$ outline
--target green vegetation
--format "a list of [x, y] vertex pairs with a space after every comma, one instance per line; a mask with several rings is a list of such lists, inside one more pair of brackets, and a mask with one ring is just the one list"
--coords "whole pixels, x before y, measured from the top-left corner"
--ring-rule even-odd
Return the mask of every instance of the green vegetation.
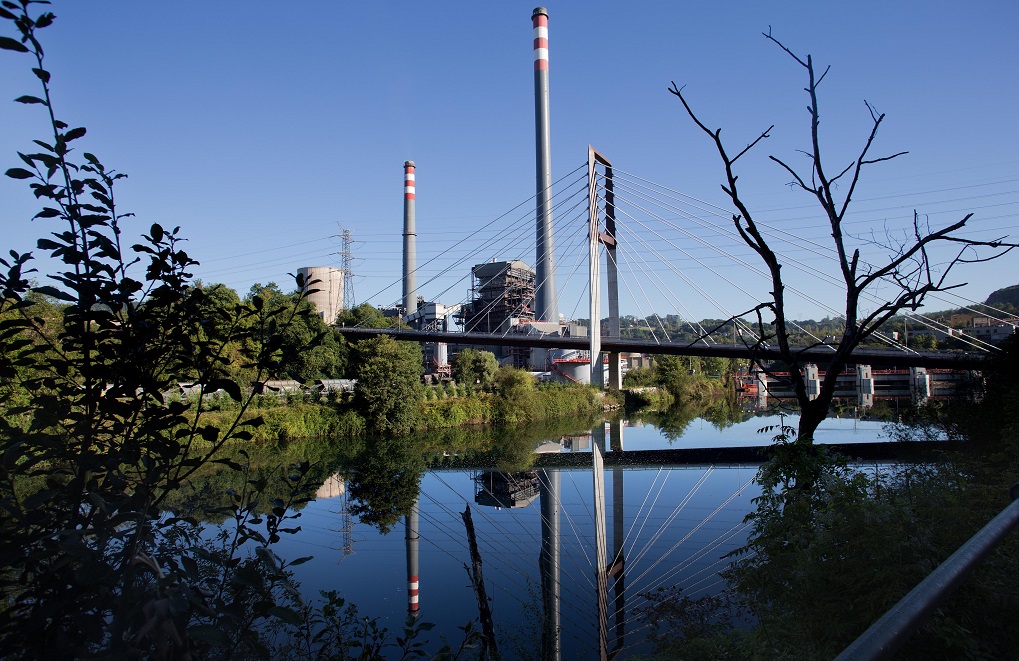
[[453, 378], [459, 383], [471, 388], [476, 387], [484, 389], [492, 385], [499, 367], [498, 363], [494, 354], [488, 351], [480, 351], [468, 348], [460, 351], [456, 358], [452, 367]]
[[[706, 599], [687, 599], [676, 589], [658, 591], [645, 616], [657, 626], [655, 658], [832, 658], [1009, 503], [1008, 489], [1019, 476], [1019, 427], [1014, 420], [1019, 400], [1015, 371], [1019, 365], [1019, 345], [1013, 337], [989, 378], [985, 401], [933, 405], [916, 413], [909, 421], [889, 428], [901, 441], [928, 437], [932, 431], [963, 441], [961, 449], [946, 453], [933, 462], [861, 471], [821, 448], [809, 449], [795, 442], [793, 428], [777, 428], [776, 456], [757, 476], [763, 492], [749, 518], [751, 536], [724, 574], [732, 588]], [[897, 658], [1007, 658], [1014, 654], [1019, 636], [1008, 615], [1019, 610], [1018, 537], [1013, 533], [965, 583], [923, 624]], [[797, 485], [801, 475], [814, 475], [810, 490]]]
[[[405, 657], [418, 654], [427, 624], [410, 621], [398, 638], [328, 592], [318, 604], [304, 599], [292, 580], [291, 568], [308, 559], [285, 560], [272, 551], [281, 536], [298, 530], [291, 523], [328, 466], [279, 440], [314, 429], [358, 427], [342, 413], [334, 420], [323, 408], [298, 403], [286, 416], [244, 386], [284, 376], [302, 380], [339, 374], [344, 368], [342, 343], [325, 328], [300, 293], [285, 296], [276, 286], [256, 287], [243, 299], [225, 288], [192, 282], [189, 271], [196, 263], [182, 248], [181, 231], [152, 224], [136, 245], [122, 244], [130, 217], [116, 206], [114, 190], [124, 176], [107, 168], [95, 155], [77, 150], [87, 131], [58, 118], [38, 33], [56, 19], [51, 12], [35, 12], [36, 1], [3, 2], [0, 16], [18, 37], [0, 37], [0, 49], [28, 55], [41, 92], [16, 99], [44, 110], [50, 135], [34, 144], [5, 175], [26, 182], [43, 206], [35, 218], [50, 230], [37, 244], [60, 265], [43, 286], [32, 280], [32, 255], [12, 252], [0, 261], [0, 564], [0, 656], [6, 659], [67, 658], [206, 658], [378, 656], [390, 650]], [[208, 537], [189, 511], [223, 522], [220, 535]], [[252, 445], [253, 430], [270, 429], [274, 445]], [[272, 453], [272, 463], [253, 468], [251, 453]], [[192, 384], [192, 399], [177, 397], [178, 379]], [[467, 625], [461, 650], [478, 637]]]
[[355, 366], [354, 375], [357, 380], [354, 396], [354, 408], [365, 419], [367, 431], [374, 435], [395, 435], [406, 434], [416, 426], [420, 408], [422, 357], [420, 346], [412, 343], [399, 343], [385, 335], [361, 341], [354, 345]]

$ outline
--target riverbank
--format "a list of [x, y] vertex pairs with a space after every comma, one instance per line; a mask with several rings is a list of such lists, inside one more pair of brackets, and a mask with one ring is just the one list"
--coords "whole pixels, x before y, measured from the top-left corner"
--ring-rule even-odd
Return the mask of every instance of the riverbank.
[[[504, 392], [489, 392], [434, 386], [425, 389], [419, 404], [413, 428], [415, 432], [492, 424], [512, 424], [567, 418], [593, 416], [602, 411], [605, 405], [601, 394], [591, 387], [568, 384], [525, 384]], [[241, 423], [249, 423], [261, 417], [262, 425], [250, 428], [253, 441], [266, 442], [314, 437], [343, 438], [347, 439], [362, 438], [368, 435], [368, 425], [351, 401], [326, 400], [304, 396], [262, 396], [254, 399], [241, 417]], [[241, 406], [226, 398], [209, 400], [202, 414], [202, 425], [211, 425], [223, 433], [234, 423]]]

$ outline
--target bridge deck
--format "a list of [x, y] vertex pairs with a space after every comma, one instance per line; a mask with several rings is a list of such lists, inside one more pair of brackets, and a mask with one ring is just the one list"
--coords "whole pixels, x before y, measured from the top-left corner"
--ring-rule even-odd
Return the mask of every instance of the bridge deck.
[[[605, 467], [640, 468], [651, 466], [671, 467], [744, 466], [758, 466], [770, 457], [773, 446], [762, 446], [707, 448], [677, 448], [646, 450], [607, 451], [603, 453]], [[928, 461], [954, 446], [950, 442], [938, 441], [916, 441], [912, 442], [887, 442], [828, 444], [823, 446], [843, 455], [852, 462], [919, 462]], [[575, 468], [591, 468], [593, 455], [589, 452], [559, 452], [537, 454], [532, 469]], [[441, 465], [431, 466], [429, 470], [497, 469], [487, 463], [485, 457], [475, 457], [470, 460], [463, 461], [456, 457], [446, 457]]]
[[[351, 340], [386, 335], [398, 340], [426, 343], [444, 343], [468, 345], [550, 348], [585, 350], [589, 348], [589, 338], [517, 334], [495, 335], [483, 333], [428, 332], [396, 329], [339, 328], [340, 332]], [[782, 359], [778, 349], [714, 344], [662, 343], [645, 340], [601, 337], [602, 350], [606, 352], [685, 355], [704, 357], [748, 358], [767, 361]], [[858, 348], [853, 354], [853, 363], [885, 367], [912, 367], [970, 369], [980, 369], [988, 355], [980, 352], [907, 352], [889, 349]], [[831, 358], [834, 349], [814, 346], [793, 349], [809, 361], [823, 365]]]

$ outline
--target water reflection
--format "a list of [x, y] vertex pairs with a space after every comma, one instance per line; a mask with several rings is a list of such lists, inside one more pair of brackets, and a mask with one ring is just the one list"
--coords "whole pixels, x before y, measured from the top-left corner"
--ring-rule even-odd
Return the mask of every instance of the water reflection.
[[[382, 617], [381, 625], [397, 631], [408, 611], [438, 625], [433, 637], [456, 638], [456, 627], [478, 616], [475, 601], [464, 575], [464, 562], [469, 561], [460, 514], [467, 503], [476, 503], [475, 524], [499, 635], [520, 646], [504, 645], [505, 657], [572, 658], [639, 651], [647, 629], [636, 617], [647, 593], [676, 584], [693, 597], [719, 589], [716, 573], [725, 564], [721, 557], [741, 544], [746, 535], [742, 521], [756, 492], [747, 488], [756, 466], [734, 462], [727, 469], [709, 462], [688, 469], [677, 465], [625, 465], [617, 457], [676, 447], [675, 442], [659, 429], [617, 419], [603, 425], [545, 427], [543, 437], [532, 431], [462, 430], [397, 441], [368, 441], [357, 446], [335, 445], [332, 458], [322, 460], [335, 474], [322, 476], [321, 500], [309, 504], [302, 513], [302, 533], [283, 542], [278, 552], [287, 557], [316, 556], [297, 570], [305, 592], [312, 600], [320, 589], [339, 589], [363, 614]], [[727, 446], [768, 443], [754, 432], [769, 421], [763, 419], [721, 428], [702, 418], [686, 423], [684, 444]], [[845, 420], [826, 424], [833, 436], [861, 435], [865, 426]], [[402, 520], [405, 535], [383, 535]], [[873, 424], [866, 433], [875, 441], [879, 425]], [[608, 466], [595, 467], [600, 456]]]

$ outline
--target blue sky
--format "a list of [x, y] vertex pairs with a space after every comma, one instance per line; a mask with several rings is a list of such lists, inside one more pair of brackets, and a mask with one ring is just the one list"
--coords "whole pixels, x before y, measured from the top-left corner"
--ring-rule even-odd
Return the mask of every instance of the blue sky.
[[[402, 223], [402, 163], [416, 161], [419, 265], [465, 240], [534, 194], [533, 82], [530, 2], [440, 3], [380, 2], [149, 2], [99, 0], [54, 3], [57, 23], [43, 32], [59, 117], [90, 130], [80, 146], [129, 177], [118, 194], [123, 208], [138, 214], [138, 227], [181, 225], [192, 255], [202, 262], [195, 276], [246, 291], [253, 282], [276, 281], [289, 290], [287, 274], [302, 266], [339, 265], [339, 224], [354, 234], [356, 300], [386, 305], [398, 301]], [[804, 79], [797, 65], [760, 35], [769, 26], [789, 47], [833, 68], [822, 89], [822, 126], [832, 164], [848, 164], [869, 129], [864, 98], [887, 114], [875, 153], [911, 152], [869, 172], [859, 188], [855, 232], [905, 228], [917, 208], [938, 226], [974, 211], [973, 237], [1019, 236], [1019, 131], [1015, 122], [1018, 7], [1009, 2], [986, 2], [975, 8], [947, 2], [681, 2], [549, 2], [553, 168], [558, 177], [581, 165], [591, 143], [620, 169], [725, 208], [718, 158], [666, 89], [673, 79], [685, 88], [707, 124], [721, 128], [736, 150], [773, 123], [772, 137], [740, 162], [740, 184], [760, 217], [809, 240], [824, 241], [824, 226], [805, 194], [790, 190], [768, 153], [794, 161], [808, 138]], [[658, 299], [656, 311], [701, 319], [747, 309], [768, 291], [745, 267], [717, 258], [681, 266], [688, 281], [665, 273], [682, 305]], [[38, 210], [26, 185], [6, 178], [0, 182], [2, 249], [30, 250], [46, 226], [27, 221]], [[1, 101], [0, 152], [5, 169], [44, 131], [39, 108]], [[804, 254], [800, 272], [789, 271], [795, 317], [820, 318], [831, 314], [817, 304], [835, 295], [808, 270], [832, 271], [821, 255]], [[957, 271], [964, 298], [981, 301], [994, 289], [1019, 282], [1018, 257]], [[424, 266], [418, 280], [423, 296], [452, 304], [467, 296], [469, 263], [434, 281]], [[35, 90], [27, 57], [0, 52], [0, 80], [7, 100]], [[569, 314], [584, 294], [571, 279], [559, 308]], [[569, 237], [558, 236], [560, 283], [566, 281]], [[648, 305], [624, 303], [623, 313], [648, 313]], [[955, 298], [928, 303], [932, 310], [958, 305]], [[476, 259], [517, 257], [505, 251]], [[687, 284], [706, 286], [712, 300]]]

